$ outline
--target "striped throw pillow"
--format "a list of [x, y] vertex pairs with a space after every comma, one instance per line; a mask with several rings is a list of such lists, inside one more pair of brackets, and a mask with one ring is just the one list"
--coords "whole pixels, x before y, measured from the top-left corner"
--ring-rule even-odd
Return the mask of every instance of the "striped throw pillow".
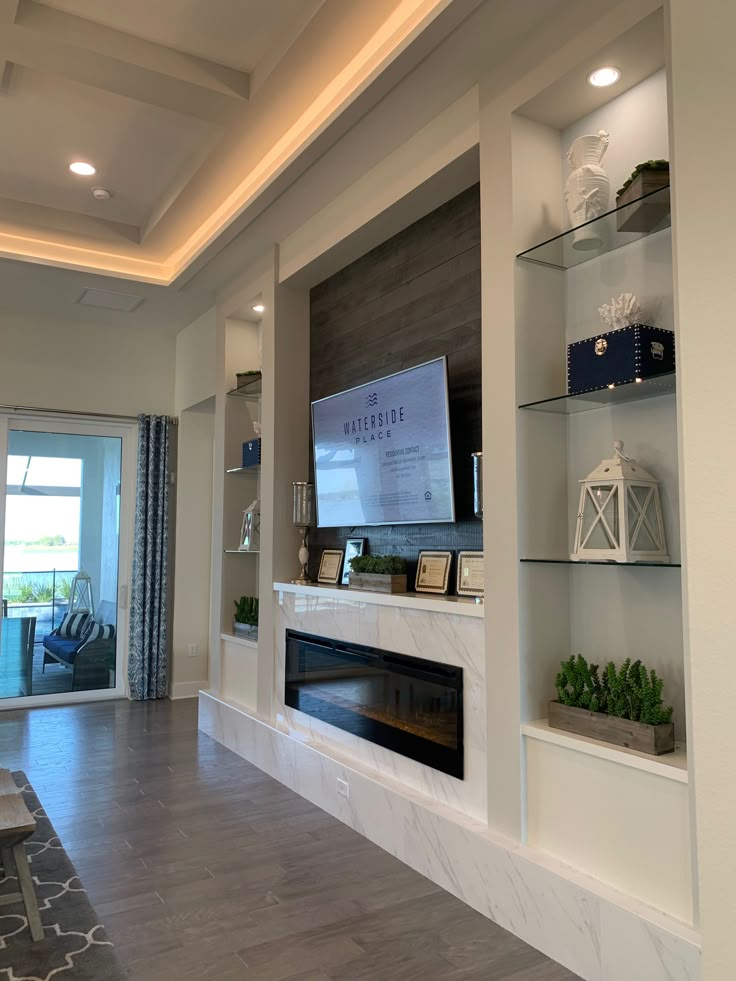
[[114, 625], [108, 624], [102, 624], [90, 619], [85, 630], [84, 639], [85, 645], [98, 640], [112, 640], [115, 636], [115, 629]]
[[89, 617], [88, 611], [77, 611], [66, 614], [60, 624], [58, 630], [58, 636], [67, 639], [80, 639], [83, 633]]

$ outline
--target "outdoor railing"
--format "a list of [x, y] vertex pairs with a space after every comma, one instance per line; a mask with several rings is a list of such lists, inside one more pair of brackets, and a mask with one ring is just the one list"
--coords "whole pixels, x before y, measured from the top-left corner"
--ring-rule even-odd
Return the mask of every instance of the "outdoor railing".
[[36, 632], [50, 633], [61, 619], [66, 611], [70, 596], [72, 582], [78, 570], [52, 570], [21, 572], [5, 572], [3, 579], [3, 615], [11, 617], [36, 616]]

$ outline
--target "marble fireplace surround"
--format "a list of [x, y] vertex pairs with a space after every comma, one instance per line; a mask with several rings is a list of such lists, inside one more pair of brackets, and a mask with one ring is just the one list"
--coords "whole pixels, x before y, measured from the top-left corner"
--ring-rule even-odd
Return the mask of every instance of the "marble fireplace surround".
[[[449, 613], [399, 606], [400, 597], [385, 597], [382, 604], [344, 590], [320, 590], [276, 583], [278, 599], [276, 626], [276, 727], [331, 756], [334, 751], [462, 813], [482, 821], [487, 820], [486, 725], [484, 625], [482, 610], [472, 605], [459, 607], [464, 613]], [[463, 667], [464, 733], [465, 778], [460, 780], [284, 705], [285, 641], [287, 629], [340, 641], [357, 643], [397, 653]], [[451, 610], [458, 610], [458, 605], [448, 604]]]
[[[588, 981], [700, 981], [700, 937], [696, 930], [575, 870], [548, 855], [488, 829], [485, 789], [485, 682], [482, 610], [464, 607], [461, 612], [440, 601], [414, 599], [352, 597], [341, 590], [276, 584], [279, 604], [274, 688], [279, 700], [275, 719], [261, 719], [251, 710], [208, 692], [199, 692], [199, 726], [201, 730], [476, 909]], [[472, 780], [459, 781], [283, 706], [286, 628], [460, 664], [465, 670], [466, 773]], [[349, 782], [349, 800], [337, 794], [337, 779]], [[446, 656], [436, 656], [438, 643]]]
[[[418, 871], [478, 911], [588, 981], [698, 981], [700, 974], [700, 940], [697, 932], [539, 852], [490, 831], [487, 825], [422, 795], [390, 777], [376, 778], [375, 771], [334, 751], [328, 755], [248, 711], [202, 691], [199, 696], [199, 729]], [[350, 799], [337, 795], [337, 778], [350, 782]]]

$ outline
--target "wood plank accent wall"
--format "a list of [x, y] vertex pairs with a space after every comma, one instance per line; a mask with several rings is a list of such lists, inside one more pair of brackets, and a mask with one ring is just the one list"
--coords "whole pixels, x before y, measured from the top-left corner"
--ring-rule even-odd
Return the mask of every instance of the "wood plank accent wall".
[[311, 572], [315, 577], [322, 548], [343, 548], [346, 537], [367, 537], [372, 554], [400, 554], [414, 564], [420, 549], [482, 549], [482, 523], [472, 516], [472, 452], [481, 448], [481, 307], [480, 284], [480, 189], [476, 184], [313, 288], [310, 295], [311, 399], [316, 400], [445, 355], [448, 359], [451, 428], [457, 523], [328, 529], [316, 529], [311, 536]]

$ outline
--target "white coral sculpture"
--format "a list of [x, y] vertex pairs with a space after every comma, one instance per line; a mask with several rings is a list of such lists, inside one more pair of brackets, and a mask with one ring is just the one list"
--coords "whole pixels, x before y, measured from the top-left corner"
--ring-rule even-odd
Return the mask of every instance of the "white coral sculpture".
[[641, 315], [641, 304], [633, 293], [623, 293], [617, 298], [612, 298], [610, 303], [602, 305], [599, 309], [600, 316], [609, 326], [613, 330], [624, 328], [630, 326], [638, 321]]

